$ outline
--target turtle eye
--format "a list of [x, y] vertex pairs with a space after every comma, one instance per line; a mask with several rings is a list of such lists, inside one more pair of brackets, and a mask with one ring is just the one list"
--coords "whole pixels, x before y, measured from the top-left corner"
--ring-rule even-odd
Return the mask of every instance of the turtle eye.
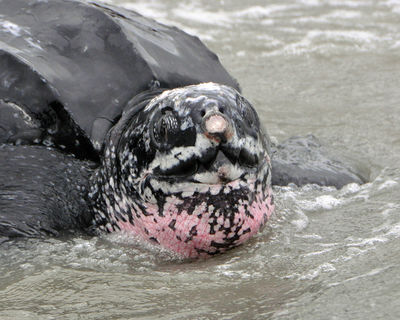
[[162, 111], [161, 116], [154, 122], [153, 127], [153, 137], [154, 141], [158, 146], [163, 147], [167, 147], [173, 145], [180, 131], [179, 126], [179, 122], [173, 111], [168, 109]]

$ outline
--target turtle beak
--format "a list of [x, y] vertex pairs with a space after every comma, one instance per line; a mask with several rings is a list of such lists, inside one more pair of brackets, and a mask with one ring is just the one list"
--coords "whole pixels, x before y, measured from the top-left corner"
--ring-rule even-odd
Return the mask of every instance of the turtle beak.
[[238, 179], [244, 174], [243, 170], [229, 159], [222, 150], [218, 150], [215, 156], [210, 160], [206, 162], [200, 160], [200, 165], [196, 173], [193, 177], [196, 182], [207, 184], [225, 184]]
[[239, 179], [243, 173], [242, 170], [238, 170], [230, 160], [226, 156], [222, 151], [219, 151], [216, 158], [211, 166], [210, 171], [215, 172], [216, 172], [218, 178], [221, 183], [226, 183]]

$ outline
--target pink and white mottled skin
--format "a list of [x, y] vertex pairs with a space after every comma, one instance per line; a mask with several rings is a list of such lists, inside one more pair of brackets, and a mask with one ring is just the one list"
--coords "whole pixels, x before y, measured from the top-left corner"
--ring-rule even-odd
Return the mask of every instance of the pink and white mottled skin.
[[111, 132], [101, 167], [93, 176], [93, 181], [89, 196], [93, 203], [95, 227], [108, 232], [121, 231], [154, 243], [185, 257], [209, 257], [240, 245], [260, 230], [269, 218], [274, 208], [271, 186], [271, 164], [269, 154], [269, 139], [260, 125], [257, 114], [248, 101], [232, 88], [216, 84], [208, 83], [165, 91], [150, 101], [140, 113], [127, 112]]
[[[215, 253], [220, 253], [244, 243], [261, 229], [267, 221], [274, 209], [272, 191], [270, 188], [264, 196], [262, 193], [257, 194], [249, 209], [250, 215], [246, 213], [246, 208], [242, 205], [238, 205], [237, 212], [232, 212], [226, 218], [220, 211], [216, 221], [215, 232], [211, 232], [210, 222], [214, 220], [211, 215], [214, 211], [209, 211], [208, 204], [204, 201], [190, 216], [186, 210], [180, 211], [176, 204], [185, 201], [191, 200], [174, 197], [169, 197], [166, 201], [164, 208], [162, 217], [158, 216], [159, 209], [156, 204], [146, 204], [146, 210], [149, 215], [143, 217], [133, 225], [128, 222], [119, 222], [118, 226], [124, 232], [137, 235], [143, 239], [147, 239], [175, 252], [184, 257], [192, 258], [199, 257], [208, 257]], [[223, 245], [228, 239], [235, 239], [235, 235], [237, 239], [231, 242], [229, 246], [225, 247]], [[220, 248], [212, 245], [214, 243], [222, 245]], [[230, 215], [234, 216], [233, 221], [229, 219]], [[155, 237], [149, 238], [149, 235], [158, 235]], [[231, 229], [229, 233], [225, 231]]]

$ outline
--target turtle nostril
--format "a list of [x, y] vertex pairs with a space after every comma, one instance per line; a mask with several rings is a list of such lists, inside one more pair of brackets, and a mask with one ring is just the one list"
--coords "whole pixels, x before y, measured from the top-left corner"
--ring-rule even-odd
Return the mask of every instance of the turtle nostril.
[[206, 113], [207, 112], [203, 109], [203, 111], [202, 109], [200, 113], [201, 117], [204, 117]]
[[218, 109], [220, 113], [224, 114], [225, 110], [223, 107], [219, 107]]

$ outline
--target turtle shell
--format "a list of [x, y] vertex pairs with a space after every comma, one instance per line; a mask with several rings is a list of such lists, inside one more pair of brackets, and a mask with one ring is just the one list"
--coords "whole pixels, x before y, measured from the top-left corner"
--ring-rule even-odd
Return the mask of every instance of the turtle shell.
[[[36, 0], [1, 0], [0, 5], [0, 130], [0, 143], [12, 141], [11, 137], [24, 137], [24, 143], [47, 143], [63, 149], [81, 158], [96, 160], [106, 132], [119, 117], [129, 101], [134, 97], [152, 87], [173, 88], [205, 82], [215, 82], [239, 89], [238, 84], [227, 72], [220, 63], [217, 56], [208, 49], [199, 39], [173, 27], [165, 26], [131, 11], [95, 2], [55, 0], [48, 1]], [[30, 119], [29, 123], [21, 126], [14, 125], [12, 134], [5, 134], [10, 127], [10, 113]]]

